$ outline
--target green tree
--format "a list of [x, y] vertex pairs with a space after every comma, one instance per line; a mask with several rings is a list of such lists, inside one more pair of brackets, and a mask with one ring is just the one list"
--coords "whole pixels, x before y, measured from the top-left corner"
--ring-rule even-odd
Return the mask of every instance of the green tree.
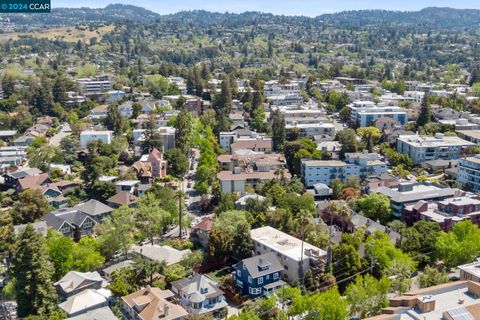
[[419, 115], [416, 123], [417, 127], [423, 126], [430, 122], [431, 120], [431, 112], [430, 107], [429, 94], [425, 93], [421, 106], [420, 113]]
[[107, 116], [104, 121], [105, 121], [105, 125], [108, 129], [113, 131], [116, 135], [120, 135], [124, 132], [125, 126], [124, 120], [120, 113], [118, 109], [118, 106], [114, 105], [110, 105], [107, 110]]
[[49, 210], [49, 206], [47, 201], [44, 197], [42, 193], [39, 189], [27, 189], [19, 194], [18, 199], [13, 206], [11, 212], [13, 219], [13, 223], [16, 224], [31, 223], [41, 218], [46, 215]]
[[53, 276], [53, 280], [58, 280], [69, 271], [71, 270], [72, 266], [71, 266], [73, 259], [73, 249], [75, 244], [71, 238], [65, 237], [60, 234], [60, 233], [53, 230], [48, 230], [48, 235], [45, 243], [48, 251], [49, 258], [53, 265], [54, 272]]
[[[342, 244], [334, 249], [333, 256], [334, 265], [333, 272], [337, 278], [340, 274], [343, 278], [347, 278], [359, 272], [362, 268], [362, 263], [361, 258], [357, 250], [353, 245], [349, 244]], [[336, 279], [340, 281], [340, 278]]]
[[152, 285], [154, 278], [154, 274], [163, 274], [166, 267], [165, 261], [160, 262], [147, 259], [138, 258], [134, 261], [133, 268], [134, 274], [135, 272], [136, 283], [142, 285]]
[[381, 309], [388, 306], [388, 294], [391, 286], [391, 282], [386, 276], [378, 280], [368, 274], [364, 276], [357, 276], [354, 282], [348, 286], [345, 292], [346, 299], [349, 305], [351, 315], [363, 318], [375, 316], [381, 313]]
[[428, 266], [427, 266], [422, 273], [418, 276], [418, 280], [420, 288], [424, 288], [433, 286], [449, 282], [449, 278], [447, 273], [445, 271], [441, 271], [436, 268]]
[[192, 141], [192, 137], [194, 125], [194, 119], [192, 113], [183, 110], [177, 115], [175, 127], [176, 128], [175, 139], [176, 148], [179, 148], [184, 153], [188, 152], [191, 146]]
[[62, 76], [57, 76], [53, 85], [52, 90], [53, 101], [60, 104], [63, 108], [68, 100], [68, 98], [67, 91], [65, 87], [65, 78]]
[[391, 210], [390, 199], [386, 196], [382, 194], [373, 193], [364, 196], [356, 200], [355, 205], [358, 212], [371, 219], [376, 221], [379, 220], [382, 224], [386, 224], [391, 218]]
[[153, 245], [154, 237], [159, 236], [166, 230], [167, 226], [173, 222], [173, 218], [168, 212], [161, 208], [159, 201], [155, 197], [153, 193], [147, 193], [144, 197], [140, 198], [137, 204], [137, 208], [135, 209], [136, 217], [136, 224], [138, 229], [145, 239], [146, 237]]
[[477, 225], [474, 224], [470, 221], [461, 221], [463, 222], [456, 223], [450, 232], [440, 232], [440, 233], [435, 244], [435, 250], [437, 257], [443, 261], [447, 266], [452, 267], [473, 261], [480, 253], [480, 230]]
[[247, 224], [239, 224], [236, 232], [233, 237], [232, 242], [232, 255], [236, 258], [240, 260], [251, 256], [254, 246], [253, 242], [250, 236], [250, 226]]
[[411, 274], [415, 269], [416, 264], [408, 254], [404, 253], [393, 244], [387, 234], [378, 231], [369, 236], [365, 242], [366, 256], [367, 261], [374, 261], [374, 272], [381, 275], [390, 275], [388, 270], [395, 270], [395, 267], [400, 267], [407, 266], [401, 270], [408, 269]]
[[101, 201], [105, 201], [116, 193], [116, 188], [114, 183], [108, 182], [98, 181], [100, 182], [95, 182], [91, 187], [89, 191], [90, 197], [97, 200]]
[[377, 144], [381, 136], [381, 133], [379, 129], [371, 126], [372, 127], [367, 127], [359, 128], [357, 129], [357, 133], [360, 137], [362, 142], [365, 146], [365, 147], [369, 152], [373, 152], [373, 147]]
[[47, 144], [37, 147], [32, 146], [28, 147], [27, 152], [30, 167], [35, 167], [43, 171], [48, 171], [50, 162], [51, 163], [58, 152], [58, 150], [56, 147]]
[[286, 138], [285, 123], [285, 118], [283, 114], [279, 111], [277, 110], [273, 112], [272, 117], [272, 125], [271, 123], [272, 135], [273, 149], [276, 151], [283, 151], [284, 146]]
[[358, 148], [358, 144], [356, 138], [356, 134], [354, 130], [352, 129], [347, 128], [337, 132], [335, 139], [337, 141], [342, 145], [340, 154], [343, 157], [345, 153], [352, 152], [357, 152]]
[[105, 218], [102, 224], [96, 226], [96, 231], [99, 235], [99, 249], [103, 256], [110, 258], [119, 251], [126, 257], [130, 248], [133, 243], [138, 230], [135, 225], [136, 219], [132, 209], [126, 206], [123, 206], [113, 211], [110, 217]]
[[177, 148], [174, 148], [169, 150], [165, 153], [165, 157], [167, 161], [167, 170], [168, 174], [170, 174], [179, 178], [183, 178], [188, 172], [189, 166], [189, 161], [187, 157], [181, 149]]
[[20, 235], [17, 247], [12, 259], [13, 267], [13, 275], [15, 279], [15, 294], [18, 305], [17, 310], [18, 316], [23, 318], [29, 315], [35, 315], [46, 316], [55, 310], [56, 306], [56, 295], [55, 290], [52, 284], [52, 278], [53, 272], [43, 240], [42, 236], [37, 233], [31, 225], [28, 225]]
[[338, 288], [333, 288], [326, 291], [317, 293], [308, 297], [307, 302], [307, 314], [304, 319], [309, 320], [346, 320], [348, 315], [348, 306], [346, 300], [342, 298], [337, 289]]
[[100, 253], [100, 249], [99, 244], [95, 238], [89, 237], [82, 237], [78, 243], [74, 246], [73, 255], [73, 259], [72, 268], [79, 271], [84, 272], [89, 272], [99, 268], [105, 263], [105, 259]]

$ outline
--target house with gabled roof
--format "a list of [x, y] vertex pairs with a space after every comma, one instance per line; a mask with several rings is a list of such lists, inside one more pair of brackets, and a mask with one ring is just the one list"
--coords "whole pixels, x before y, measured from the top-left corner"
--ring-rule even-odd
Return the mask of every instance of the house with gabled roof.
[[28, 176], [35, 176], [40, 174], [43, 172], [39, 169], [35, 168], [27, 168], [29, 169], [20, 170], [13, 172], [7, 173], [3, 175], [4, 181], [4, 186], [8, 188], [15, 188], [19, 180]]
[[137, 197], [129, 192], [127, 191], [120, 191], [108, 199], [107, 200], [108, 205], [113, 208], [118, 208], [124, 205], [131, 207], [135, 206], [137, 201]]
[[103, 289], [87, 289], [70, 297], [65, 301], [59, 304], [58, 307], [65, 312], [70, 316], [74, 316], [82, 314], [87, 312], [93, 310], [109, 306], [112, 301], [112, 294], [110, 290], [101, 288]]
[[64, 276], [54, 284], [61, 299], [63, 300], [80, 292], [87, 289], [99, 289], [105, 287], [107, 283], [100, 275], [98, 272], [86, 272], [70, 271]]
[[171, 283], [173, 292], [178, 296], [181, 305], [191, 314], [208, 314], [219, 315], [227, 306], [223, 291], [219, 289], [219, 284], [205, 275], [199, 274], [194, 274], [193, 276], [175, 281]]
[[77, 241], [82, 237], [91, 235], [93, 232], [93, 228], [96, 223], [94, 219], [86, 214], [76, 209], [72, 208], [63, 208], [58, 210], [50, 212], [45, 215], [43, 219], [47, 224], [48, 227], [58, 231], [65, 236], [70, 237]]
[[112, 208], [101, 202], [94, 199], [91, 199], [86, 202], [82, 203], [81, 203], [73, 207], [75, 209], [86, 214], [92, 218], [98, 223], [101, 223], [103, 219], [111, 214], [113, 210]]
[[122, 308], [124, 319], [131, 320], [137, 319], [148, 320], [160, 319], [169, 320], [183, 320], [188, 316], [188, 312], [181, 306], [171, 301], [174, 296], [173, 292], [169, 290], [163, 290], [148, 286], [147, 287], [125, 296], [121, 297], [122, 304]]
[[276, 254], [272, 252], [267, 253], [251, 257], [243, 260], [233, 266], [234, 270], [232, 276], [237, 288], [239, 289], [242, 295], [248, 295], [252, 298], [256, 298], [262, 296], [271, 294], [277, 289], [283, 286], [285, 282], [281, 280], [284, 269]]

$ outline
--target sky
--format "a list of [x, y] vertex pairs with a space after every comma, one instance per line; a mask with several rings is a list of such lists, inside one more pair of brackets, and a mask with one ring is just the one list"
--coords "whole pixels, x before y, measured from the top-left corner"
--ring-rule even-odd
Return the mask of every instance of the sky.
[[83, 6], [95, 8], [102, 7], [112, 3], [116, 3], [131, 4], [143, 7], [160, 14], [166, 14], [173, 13], [184, 10], [190, 10], [203, 9], [209, 11], [223, 12], [227, 11], [232, 12], [257, 11], [288, 15], [295, 15], [316, 16], [322, 14], [347, 10], [376, 9], [401, 10], [405, 11], [412, 10], [419, 10], [423, 8], [432, 6], [441, 7], [463, 8], [480, 9], [480, 0], [400, 0], [402, 1], [394, 0], [51, 0], [52, 7], [78, 7]]

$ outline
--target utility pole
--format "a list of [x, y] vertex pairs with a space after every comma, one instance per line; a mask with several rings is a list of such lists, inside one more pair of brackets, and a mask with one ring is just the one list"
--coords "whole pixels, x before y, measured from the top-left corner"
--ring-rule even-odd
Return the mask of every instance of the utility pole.
[[182, 208], [183, 182], [183, 175], [181, 178], [178, 194], [179, 205], [178, 206], [178, 210], [179, 235], [179, 239], [182, 239]]

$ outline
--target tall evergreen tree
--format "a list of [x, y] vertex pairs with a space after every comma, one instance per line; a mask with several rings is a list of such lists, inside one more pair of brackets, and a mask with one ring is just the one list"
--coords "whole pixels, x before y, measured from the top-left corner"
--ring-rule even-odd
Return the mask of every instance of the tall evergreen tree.
[[422, 126], [430, 122], [431, 118], [431, 112], [430, 108], [429, 95], [426, 93], [424, 96], [421, 107], [420, 113], [419, 115], [416, 123], [417, 127]]
[[114, 131], [115, 135], [120, 135], [123, 133], [124, 129], [124, 121], [116, 105], [110, 105], [108, 108], [107, 112], [107, 116], [105, 119], [105, 124], [108, 129]]
[[14, 90], [15, 81], [12, 76], [5, 75], [2, 79], [1, 85], [3, 90], [4, 97], [7, 98], [9, 97], [13, 94]]
[[42, 77], [41, 84], [36, 87], [33, 97], [33, 105], [36, 110], [40, 115], [44, 115], [49, 114], [53, 101], [50, 82], [46, 77]]
[[15, 295], [18, 303], [17, 310], [18, 316], [22, 318], [31, 315], [49, 315], [56, 307], [56, 293], [52, 283], [53, 268], [51, 264], [48, 260], [48, 254], [44, 245], [42, 236], [37, 233], [31, 225], [28, 225], [20, 236], [17, 249], [13, 257], [13, 274], [16, 280], [15, 285]]
[[64, 107], [67, 101], [68, 101], [68, 97], [67, 92], [65, 86], [65, 79], [61, 76], [57, 76], [53, 85], [52, 90], [53, 101], [59, 103]]
[[285, 143], [286, 138], [285, 123], [285, 119], [284, 115], [277, 110], [273, 112], [272, 119], [272, 137], [273, 147], [275, 151], [282, 151]]
[[229, 77], [224, 77], [222, 83], [221, 90], [220, 94], [216, 98], [214, 106], [217, 119], [217, 127], [216, 129], [217, 133], [223, 131], [230, 131], [230, 122], [229, 115], [231, 111], [232, 107], [232, 93], [230, 84]]
[[235, 234], [232, 240], [232, 253], [235, 258], [239, 259], [243, 259], [251, 256], [254, 246], [253, 242], [250, 236], [250, 226], [247, 224], [239, 224]]
[[188, 152], [190, 147], [192, 130], [193, 130], [193, 118], [191, 113], [184, 110], [177, 115], [175, 126], [176, 130], [175, 137], [175, 141], [176, 147], [180, 149], [184, 152]]

